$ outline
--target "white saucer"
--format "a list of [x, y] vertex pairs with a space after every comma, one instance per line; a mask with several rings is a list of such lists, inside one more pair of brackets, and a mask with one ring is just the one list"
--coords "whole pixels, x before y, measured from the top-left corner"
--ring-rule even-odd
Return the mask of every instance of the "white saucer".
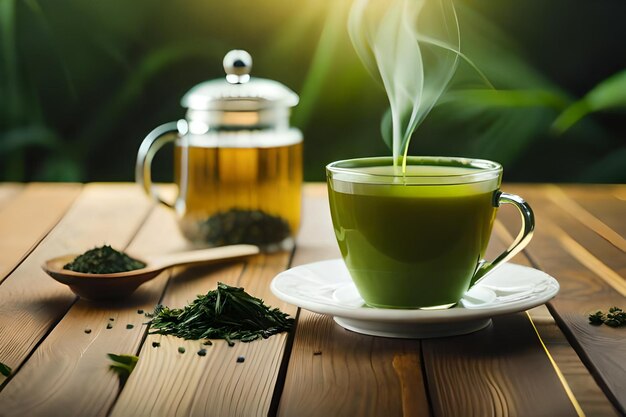
[[337, 259], [298, 266], [278, 274], [271, 283], [271, 290], [279, 299], [314, 312], [333, 316], [337, 323], [348, 330], [369, 335], [399, 338], [416, 338], [439, 337], [471, 333], [490, 325], [492, 317], [526, 310], [545, 303], [556, 295], [559, 290], [559, 284], [554, 278], [543, 272], [529, 267], [508, 263], [500, 266], [467, 292], [463, 299], [453, 308], [440, 310], [402, 309], [389, 309], [373, 308], [366, 306], [353, 283], [343, 260]]

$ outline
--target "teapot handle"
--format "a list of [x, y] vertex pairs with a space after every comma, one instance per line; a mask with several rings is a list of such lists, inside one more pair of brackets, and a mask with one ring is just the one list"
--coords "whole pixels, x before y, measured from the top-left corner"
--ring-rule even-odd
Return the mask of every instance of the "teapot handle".
[[166, 123], [157, 127], [146, 136], [139, 147], [135, 169], [135, 180], [144, 190], [147, 194], [157, 201], [161, 202], [169, 207], [173, 207], [172, 204], [162, 199], [152, 183], [151, 172], [151, 166], [152, 160], [157, 151], [166, 144], [176, 139], [179, 135], [183, 135], [187, 133], [187, 124], [185, 120], [178, 120], [180, 121]]

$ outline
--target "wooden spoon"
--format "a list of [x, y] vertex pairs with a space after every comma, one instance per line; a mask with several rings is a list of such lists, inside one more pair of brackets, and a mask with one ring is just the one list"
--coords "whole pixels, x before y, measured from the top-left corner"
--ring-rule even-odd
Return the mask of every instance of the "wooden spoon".
[[74, 260], [78, 255], [65, 255], [48, 260], [42, 265], [42, 269], [55, 280], [69, 286], [74, 293], [89, 300], [117, 299], [130, 295], [142, 284], [155, 277], [164, 270], [173, 266], [208, 264], [238, 259], [259, 253], [258, 247], [251, 245], [233, 245], [227, 246], [148, 257], [140, 260], [145, 263], [146, 267], [140, 269], [124, 272], [101, 274], [84, 273], [63, 269], [64, 265]]

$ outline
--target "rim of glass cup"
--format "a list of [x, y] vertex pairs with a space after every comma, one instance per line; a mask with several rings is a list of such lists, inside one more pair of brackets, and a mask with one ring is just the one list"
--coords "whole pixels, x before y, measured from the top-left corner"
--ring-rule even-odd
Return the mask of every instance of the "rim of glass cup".
[[400, 166], [398, 166], [398, 172], [393, 174], [365, 172], [358, 170], [361, 168], [381, 166], [392, 166], [393, 157], [389, 156], [382, 157], [369, 157], [348, 159], [332, 162], [326, 166], [327, 176], [334, 180], [357, 183], [392, 184], [463, 184], [487, 181], [499, 178], [503, 170], [502, 165], [491, 160], [458, 157], [422, 156], [407, 156], [407, 165], [433, 165], [464, 168], [472, 168], [471, 172], [438, 174], [408, 173], [403, 174]]

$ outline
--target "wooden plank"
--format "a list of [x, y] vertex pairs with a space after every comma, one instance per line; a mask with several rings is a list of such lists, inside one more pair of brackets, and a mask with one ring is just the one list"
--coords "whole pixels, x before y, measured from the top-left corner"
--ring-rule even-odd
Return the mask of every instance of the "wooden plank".
[[540, 337], [564, 378], [567, 385], [579, 404], [585, 415], [596, 417], [615, 417], [620, 415], [613, 406], [580, 359], [577, 353], [571, 346], [563, 333], [556, 324], [546, 305], [543, 305], [528, 311], [531, 318], [539, 333]]
[[14, 183], [0, 182], [0, 209], [1, 209], [23, 190], [25, 184], [19, 183]]
[[[542, 221], [541, 227], [547, 232], [559, 243], [559, 247], [570, 257], [574, 259], [588, 270], [594, 272], [597, 277], [601, 279], [623, 297], [626, 297], [626, 283], [624, 279], [626, 275], [626, 252], [620, 249], [618, 245], [603, 236], [601, 231], [597, 230], [586, 217], [573, 214], [563, 209], [560, 201], [554, 201], [554, 187], [532, 187], [526, 192], [539, 213]], [[624, 215], [626, 215], [626, 206], [624, 206]]]
[[[331, 317], [320, 315], [301, 309], [278, 411], [278, 416], [334, 416], [338, 415], [371, 416], [430, 416], [421, 370], [420, 341], [371, 337], [347, 331], [336, 324]], [[293, 265], [340, 257], [331, 222], [325, 185], [318, 184], [305, 187], [304, 220], [298, 238]]]
[[[68, 253], [79, 253], [89, 248], [107, 243], [117, 247], [125, 247], [143, 221], [152, 205], [134, 185], [87, 185], [65, 216], [29, 256], [0, 286], [0, 361], [6, 364], [18, 373], [21, 365], [50, 330], [63, 316], [76, 300], [75, 295], [65, 286], [53, 280], [42, 271], [41, 266], [46, 259]], [[5, 382], [5, 377], [0, 377], [0, 383]]]
[[[560, 211], [564, 211], [611, 244], [621, 251], [626, 253], [626, 238], [624, 217], [626, 213], [626, 202], [620, 200], [609, 194], [598, 192], [589, 187], [571, 187], [564, 188], [553, 185], [546, 185], [541, 188], [545, 195]], [[613, 229], [609, 224], [620, 229], [622, 233]], [[584, 207], [586, 205], [593, 209], [593, 213]], [[604, 195], [605, 199], [600, 199], [599, 195]], [[602, 217], [602, 221], [598, 216]]]
[[493, 318], [493, 325], [481, 331], [467, 335], [445, 338], [423, 340], [422, 346], [431, 400], [434, 414], [440, 416], [451, 416], [464, 415], [471, 409], [473, 416], [504, 416], [508, 415], [533, 416], [574, 416], [579, 415], [566, 395], [556, 374], [553, 370], [525, 314], [519, 313]]
[[[541, 305], [528, 311], [530, 317], [548, 354], [553, 358], [556, 371], [564, 376], [562, 382], [566, 391], [569, 391], [584, 413], [589, 416], [606, 417], [613, 417], [619, 415], [615, 409], [589, 372], [556, 324], [554, 319], [545, 305]], [[503, 249], [505, 241], [508, 246], [514, 239], [512, 235], [500, 221], [496, 221], [492, 240], [488, 250], [487, 259], [491, 259]], [[512, 262], [528, 266], [534, 266], [523, 251], [515, 257]], [[499, 210], [509, 216], [517, 216], [516, 209], [510, 206], [504, 206]]]
[[329, 317], [302, 311], [299, 320], [278, 415], [283, 416], [425, 416], [430, 415], [421, 371], [420, 340], [407, 340], [371, 337], [344, 330]]
[[[626, 213], [626, 198], [619, 198], [619, 196], [626, 196], [626, 185], [560, 185], [556, 188], [562, 192], [559, 195], [551, 196], [557, 205], [563, 206], [563, 202], [574, 201], [576, 206], [577, 205], [588, 213], [583, 215], [586, 221], [589, 217], [589, 215], [596, 219], [590, 222], [581, 220], [589, 227], [592, 227], [597, 230], [604, 230], [608, 227], [609, 237], [612, 233], [617, 233], [622, 239], [621, 246], [623, 250], [623, 238], [626, 238], [626, 223], [624, 220]], [[565, 198], [561, 200], [560, 205], [558, 201], [564, 194]], [[577, 207], [574, 207], [574, 211], [578, 213]], [[598, 221], [603, 224], [597, 224]]]
[[[598, 241], [597, 234], [589, 233], [589, 228], [558, 207], [540, 188], [518, 186], [515, 190], [527, 199], [535, 210], [538, 224], [533, 240], [527, 249], [527, 254], [535, 266], [556, 277], [561, 285], [561, 293], [548, 305], [552, 314], [570, 342], [619, 412], [626, 414], [626, 347], [621, 329], [615, 329], [604, 326], [591, 326], [588, 322], [588, 314], [599, 309], [605, 310], [614, 305], [624, 305], [624, 276], [606, 265], [623, 265], [625, 254], [610, 252], [618, 259], [608, 259], [600, 248], [606, 249], [607, 240]], [[511, 229], [509, 220], [504, 222]]]
[[612, 190], [608, 191], [617, 198], [622, 201], [626, 201], [626, 187], [625, 183], [620, 185], [615, 185]]
[[[568, 396], [569, 385], [560, 379], [544, 350], [532, 325], [524, 313], [493, 318], [493, 324], [488, 328], [469, 335], [448, 338], [423, 340], [422, 346], [431, 402], [434, 414], [442, 416], [463, 415], [465, 410], [472, 410], [474, 415], [486, 416], [509, 415], [558, 416], [577, 415], [578, 403], [574, 395]], [[513, 239], [499, 219], [495, 225], [486, 258], [491, 259], [501, 252]], [[529, 266], [530, 260], [521, 252], [511, 262]], [[498, 220], [504, 212], [517, 216], [513, 208], [504, 206], [500, 211]], [[471, 387], [472, 392], [462, 391], [463, 387]], [[553, 345], [547, 344], [547, 350], [551, 349]], [[526, 400], [533, 397], [533, 401]]]
[[9, 194], [3, 192], [4, 196], [10, 196], [0, 208], [0, 284], [9, 273], [18, 265], [54, 226], [68, 209], [80, 192], [82, 186], [78, 184], [31, 184], [23, 187], [1, 187], [2, 190], [9, 191]]
[[[117, 302], [93, 302], [78, 300], [43, 342], [11, 382], [0, 394], [0, 400], [10, 411], [5, 415], [24, 416], [96, 416], [105, 415], [119, 394], [118, 378], [109, 368], [107, 353], [136, 354], [145, 336], [147, 319], [143, 313], [152, 311], [161, 297], [170, 273], [166, 272], [155, 279], [145, 284], [128, 299]], [[127, 250], [138, 257], [184, 250], [187, 244], [179, 231], [172, 211], [160, 206], [155, 208]]]
[[[149, 336], [141, 351], [139, 363], [113, 410], [112, 416], [171, 415], [213, 415], [217, 416], [234, 415], [267, 415], [275, 407], [272, 401], [278, 384], [284, 352], [287, 346], [287, 335], [283, 334], [247, 344], [236, 343], [232, 348], [222, 341], [213, 341], [213, 345], [208, 347], [197, 341], [183, 341], [175, 338], [153, 335]], [[283, 253], [260, 256], [248, 263], [243, 270], [241, 264], [223, 268], [177, 274], [169, 285], [163, 304], [180, 307], [189, 302], [198, 294], [215, 288], [217, 281], [242, 286], [253, 295], [263, 298], [267, 303], [293, 315], [297, 312], [296, 308], [279, 301], [269, 291], [269, 282], [276, 274], [287, 267], [290, 255]], [[305, 220], [311, 214], [310, 210], [320, 209], [314, 204], [312, 208], [305, 199]], [[324, 250], [324, 242], [309, 240], [310, 244], [318, 250]], [[206, 348], [207, 355], [201, 358], [195, 353], [202, 347]], [[302, 229], [316, 226], [305, 221]], [[178, 353], [178, 347], [185, 347], [186, 354]], [[245, 358], [245, 362], [239, 363], [235, 360], [240, 356]], [[152, 348], [152, 343], [161, 343], [158, 349]], [[305, 194], [309, 194], [313, 188], [305, 187]], [[218, 385], [213, 382], [216, 377], [221, 378]]]
[[[121, 394], [110, 416], [170, 416], [174, 415], [197, 416], [266, 416], [270, 411], [284, 353], [287, 346], [288, 335], [284, 333], [249, 343], [236, 343], [231, 348], [224, 340], [213, 340], [212, 346], [204, 346], [202, 341], [186, 341], [171, 336], [149, 335], [141, 350], [138, 365]], [[290, 253], [281, 253], [258, 255], [245, 263], [237, 263], [221, 267], [197, 269], [175, 273], [163, 299], [163, 304], [174, 307], [181, 307], [190, 302], [199, 294], [215, 289], [218, 282], [243, 287], [251, 294], [264, 300], [268, 304], [292, 315], [296, 314], [296, 308], [280, 301], [270, 293], [269, 284], [272, 278], [288, 266]], [[196, 355], [200, 348], [206, 348], [206, 356]], [[184, 354], [179, 353], [178, 347], [186, 349]], [[236, 360], [240, 357], [246, 358], [243, 363]], [[157, 348], [153, 347], [154, 342], [161, 345]]]

